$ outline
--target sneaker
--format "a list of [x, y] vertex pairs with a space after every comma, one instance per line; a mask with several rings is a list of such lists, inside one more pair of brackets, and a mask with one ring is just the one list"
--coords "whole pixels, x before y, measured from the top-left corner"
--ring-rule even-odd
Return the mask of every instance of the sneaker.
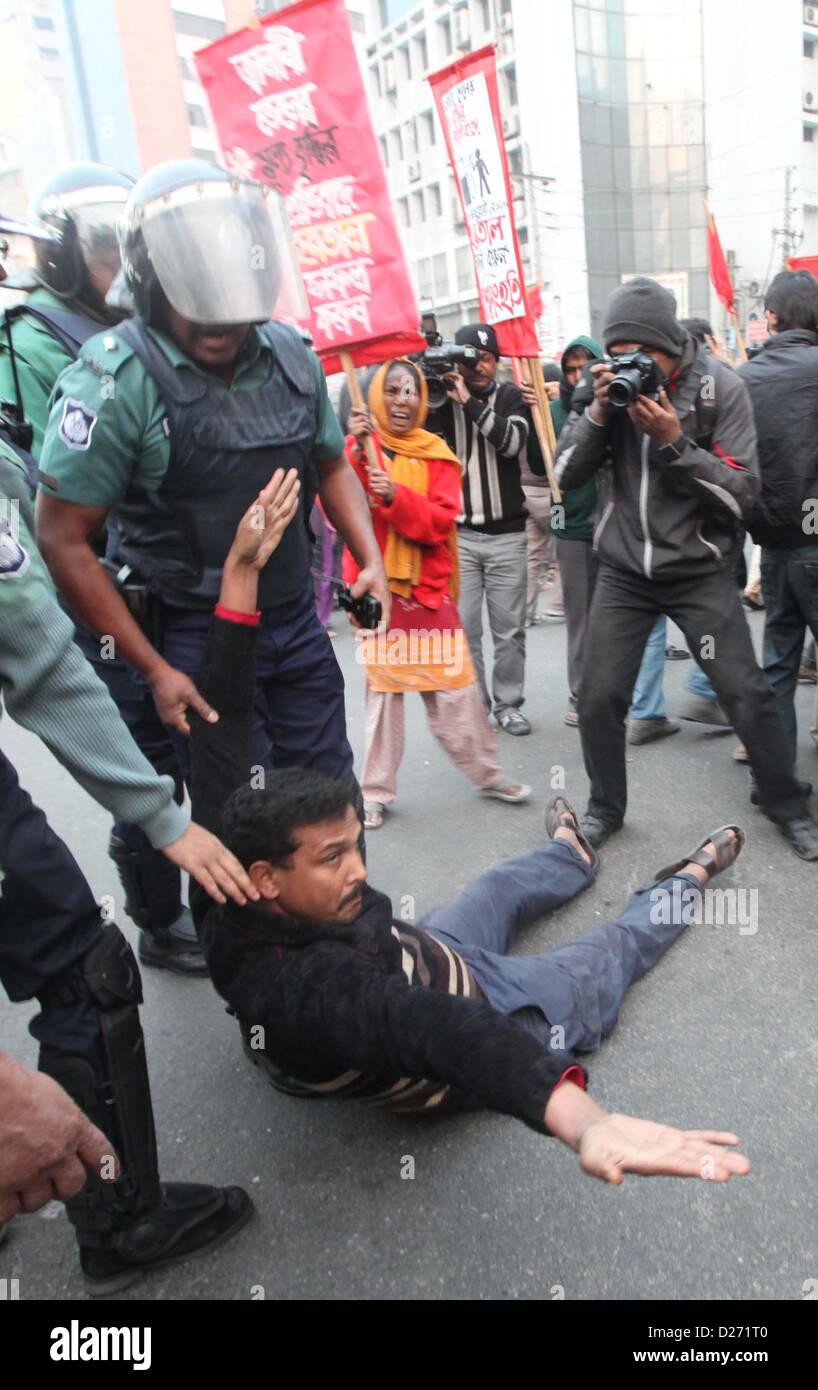
[[665, 659], [669, 661], [675, 661], [689, 659], [691, 658], [691, 654], [688, 650], [671, 645], [668, 645], [665, 650]]
[[528, 720], [515, 708], [507, 708], [496, 714], [497, 725], [513, 736], [523, 736], [531, 733], [531, 726]]
[[734, 760], [740, 763], [749, 763], [749, 756], [745, 745], [739, 744], [734, 751], [733, 756]]
[[680, 714], [681, 720], [727, 729], [732, 727], [731, 722], [717, 700], [710, 700], [700, 696], [690, 696]]
[[564, 621], [565, 617], [564, 607], [555, 605], [553, 605], [545, 610], [545, 617], [553, 621]]
[[529, 785], [515, 782], [504, 775], [499, 782], [490, 787], [482, 789], [482, 795], [511, 804], [519, 804], [528, 800], [533, 790]]
[[563, 722], [570, 727], [579, 727], [579, 719], [577, 711], [574, 709], [569, 709], [564, 716]]
[[816, 684], [818, 681], [818, 672], [815, 665], [804, 663], [799, 667], [798, 678], [798, 683]]
[[745, 607], [752, 611], [763, 611], [764, 605], [760, 590], [746, 590], [742, 597], [742, 601]]
[[164, 1268], [215, 1248], [231, 1237], [249, 1220], [254, 1208], [250, 1196], [240, 1187], [221, 1188], [189, 1183], [170, 1183], [161, 1185], [161, 1198], [158, 1206], [138, 1219], [132, 1228], [126, 1228], [120, 1239], [131, 1237], [131, 1248], [125, 1253], [120, 1249], [102, 1249], [80, 1245], [80, 1263], [86, 1288], [91, 1297], [108, 1297], [129, 1287], [149, 1271]]
[[680, 726], [677, 722], [664, 718], [638, 719], [630, 721], [628, 731], [628, 742], [632, 745], [639, 745], [662, 739], [680, 731]]
[[542, 624], [544, 620], [543, 616], [538, 613], [534, 613], [533, 615], [527, 617], [525, 621], [525, 627], [531, 627]]

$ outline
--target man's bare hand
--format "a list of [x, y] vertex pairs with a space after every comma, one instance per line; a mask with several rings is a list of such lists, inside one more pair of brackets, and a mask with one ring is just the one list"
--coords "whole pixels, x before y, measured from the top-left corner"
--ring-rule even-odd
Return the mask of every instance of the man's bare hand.
[[239, 523], [232, 545], [227, 557], [226, 565], [244, 566], [260, 571], [277, 548], [287, 527], [297, 513], [300, 493], [300, 482], [297, 470], [291, 469], [285, 474], [284, 469], [278, 469]]
[[[360, 572], [356, 581], [351, 587], [353, 597], [360, 597], [367, 593], [371, 593], [380, 601], [382, 609], [382, 616], [378, 631], [384, 632], [388, 630], [391, 614], [391, 595], [383, 566], [373, 565], [363, 568]], [[351, 625], [357, 629], [361, 626], [348, 614]]]
[[590, 370], [594, 381], [594, 400], [590, 408], [590, 416], [597, 424], [603, 424], [609, 421], [612, 409], [608, 396], [609, 385], [614, 379], [614, 374], [607, 363], [603, 362], [593, 363]]
[[259, 894], [240, 863], [218, 838], [195, 822], [191, 822], [181, 837], [164, 848], [163, 852], [172, 863], [188, 872], [208, 893], [218, 903], [225, 904], [227, 895], [240, 905], [245, 905], [248, 897], [257, 902]]
[[447, 391], [447, 396], [456, 403], [463, 405], [470, 397], [470, 393], [466, 385], [464, 378], [460, 372], [452, 372], [444, 375], [442, 378]]
[[200, 695], [193, 681], [184, 673], [163, 661], [149, 679], [155, 703], [162, 722], [189, 736], [190, 729], [186, 714], [187, 708], [193, 708], [206, 722], [213, 723], [218, 720], [218, 714]]
[[749, 1173], [751, 1166], [748, 1159], [728, 1148], [741, 1142], [734, 1134], [715, 1131], [685, 1131], [624, 1115], [612, 1114], [591, 1123], [585, 1129], [579, 1141], [578, 1149], [584, 1171], [618, 1186], [626, 1173], [695, 1177], [721, 1182]]
[[79, 1192], [86, 1183], [88, 1167], [95, 1169], [103, 1180], [112, 1180], [119, 1175], [120, 1166], [109, 1139], [87, 1118], [58, 1084], [49, 1077], [0, 1054], [0, 1222], [22, 1212], [34, 1212], [54, 1199], [65, 1200]]
[[664, 389], [659, 391], [658, 402], [640, 394], [633, 406], [628, 407], [628, 413], [633, 423], [657, 443], [660, 447], [677, 441], [683, 433], [679, 419]]

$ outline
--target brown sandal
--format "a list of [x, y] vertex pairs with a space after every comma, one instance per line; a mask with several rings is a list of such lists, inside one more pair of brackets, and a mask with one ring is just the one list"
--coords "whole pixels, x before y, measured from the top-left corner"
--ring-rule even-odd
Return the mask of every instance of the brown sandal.
[[550, 839], [554, 838], [555, 832], [560, 828], [567, 828], [572, 830], [583, 849], [590, 857], [590, 868], [595, 872], [599, 866], [599, 856], [583, 834], [580, 825], [579, 819], [569, 801], [561, 796], [555, 796], [547, 803], [544, 814], [545, 829]]
[[[733, 864], [746, 843], [746, 835], [742, 828], [736, 825], [727, 825], [717, 829], [704, 839], [696, 850], [679, 861], [659, 871], [655, 877], [655, 881], [659, 882], [678, 873], [687, 863], [693, 863], [708, 870], [708, 880]], [[705, 852], [705, 846], [711, 842], [714, 846], [716, 854]], [[728, 837], [727, 831], [733, 831], [735, 838]]]

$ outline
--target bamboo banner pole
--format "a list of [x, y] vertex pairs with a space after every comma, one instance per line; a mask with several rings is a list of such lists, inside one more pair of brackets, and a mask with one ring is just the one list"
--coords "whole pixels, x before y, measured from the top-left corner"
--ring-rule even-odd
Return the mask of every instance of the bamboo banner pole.
[[563, 500], [554, 475], [554, 460], [556, 441], [551, 414], [540, 363], [538, 358], [512, 358], [516, 373], [520, 370], [523, 382], [532, 386], [538, 402], [531, 412], [539, 444], [545, 463], [553, 503], [559, 503]]
[[730, 312], [732, 317], [736, 336], [740, 359], [743, 362], [747, 362], [748, 358], [744, 339], [740, 327], [737, 311], [734, 307]]
[[[339, 355], [350, 394], [351, 404], [355, 410], [366, 410], [366, 405], [357, 374], [350, 352], [341, 350]], [[364, 439], [364, 448], [368, 463], [374, 469], [381, 468], [371, 435], [366, 435]]]

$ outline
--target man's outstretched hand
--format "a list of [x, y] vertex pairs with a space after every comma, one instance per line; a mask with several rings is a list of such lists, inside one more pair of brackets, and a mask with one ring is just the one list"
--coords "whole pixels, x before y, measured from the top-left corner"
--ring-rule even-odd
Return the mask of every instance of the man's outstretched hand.
[[173, 864], [189, 873], [218, 904], [225, 904], [228, 896], [240, 905], [244, 906], [249, 898], [257, 902], [259, 894], [239, 861], [214, 834], [192, 820], [182, 836], [161, 850]]
[[544, 1113], [544, 1122], [550, 1131], [579, 1154], [584, 1171], [605, 1181], [618, 1185], [626, 1174], [696, 1177], [714, 1181], [725, 1181], [751, 1172], [749, 1160], [728, 1148], [741, 1142], [734, 1134], [716, 1131], [683, 1131], [626, 1115], [607, 1113], [580, 1087], [567, 1080], [552, 1091]]
[[683, 1131], [630, 1116], [613, 1114], [589, 1125], [579, 1142], [579, 1153], [583, 1170], [610, 1183], [619, 1184], [627, 1172], [645, 1175], [696, 1177], [719, 1182], [749, 1173], [751, 1166], [748, 1158], [728, 1148], [741, 1142], [734, 1134], [716, 1131]]

